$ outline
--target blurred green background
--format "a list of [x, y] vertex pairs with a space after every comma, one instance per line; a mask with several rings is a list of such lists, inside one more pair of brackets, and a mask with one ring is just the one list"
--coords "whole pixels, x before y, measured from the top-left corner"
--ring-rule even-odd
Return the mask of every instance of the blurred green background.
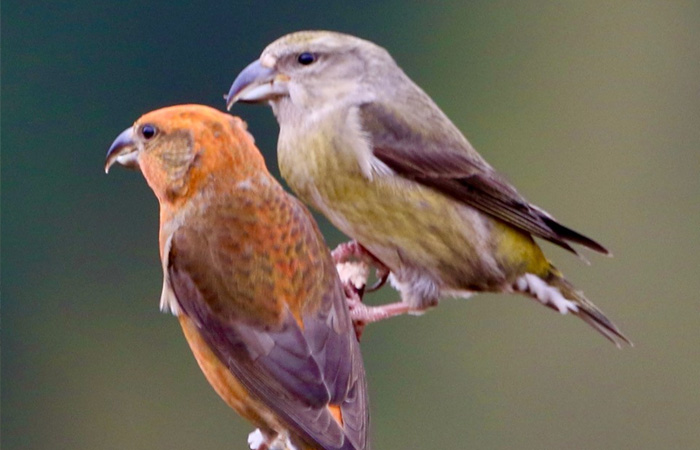
[[[250, 427], [218, 399], [201, 374], [174, 319], [157, 311], [162, 277], [157, 250], [157, 202], [138, 173], [115, 169], [108, 178], [103, 172], [103, 157], [112, 140], [141, 114], [162, 106], [193, 101], [224, 108], [222, 97], [237, 73], [272, 40], [290, 31], [312, 28], [334, 29], [365, 37], [387, 47], [407, 73], [435, 99], [483, 155], [529, 198], [567, 224], [607, 244], [615, 253], [613, 260], [590, 254], [592, 267], [551, 246], [544, 246], [557, 265], [629, 335], [637, 347], [620, 351], [579, 321], [558, 315], [522, 297], [483, 295], [467, 301], [448, 300], [422, 318], [403, 317], [368, 328], [362, 343], [370, 383], [374, 449], [700, 449], [700, 6], [697, 2], [623, 1], [536, 2], [532, 1], [431, 2], [282, 2], [62, 1], [38, 3], [8, 0], [2, 2], [2, 445], [4, 449], [244, 449]], [[275, 175], [276, 122], [268, 108], [242, 105], [233, 109], [248, 122]], [[322, 221], [330, 246], [344, 239]], [[397, 297], [387, 288], [370, 301], [385, 302]]]

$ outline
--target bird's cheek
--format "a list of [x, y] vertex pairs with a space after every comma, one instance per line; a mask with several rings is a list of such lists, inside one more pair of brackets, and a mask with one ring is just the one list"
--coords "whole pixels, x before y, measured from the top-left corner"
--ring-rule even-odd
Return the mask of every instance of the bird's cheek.
[[311, 106], [312, 101], [312, 97], [309, 92], [304, 86], [297, 83], [289, 83], [289, 98], [292, 104], [299, 107], [307, 107]]
[[142, 173], [148, 184], [157, 196], [160, 198], [160, 194], [166, 191], [167, 178], [161, 164], [156, 157], [149, 153], [143, 154], [143, 153], [139, 155], [138, 160]]

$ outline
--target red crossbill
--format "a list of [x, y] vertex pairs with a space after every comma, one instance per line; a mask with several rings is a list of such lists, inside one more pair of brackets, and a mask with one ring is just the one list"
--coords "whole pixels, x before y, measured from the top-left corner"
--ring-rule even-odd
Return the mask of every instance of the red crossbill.
[[333, 260], [310, 213], [298, 200], [287, 194], [267, 170], [262, 157], [240, 119], [201, 105], [184, 105], [161, 109], [144, 115], [114, 141], [107, 155], [106, 170], [115, 162], [139, 168], [160, 203], [160, 253], [164, 275], [160, 308], [177, 316], [194, 356], [211, 385], [227, 404], [259, 428], [250, 436], [251, 449], [368, 449], [368, 400], [363, 362]]
[[476, 152], [464, 136], [424, 91], [408, 78], [384, 48], [356, 37], [327, 31], [303, 31], [287, 35], [270, 44], [259, 58], [240, 73], [229, 90], [227, 107], [237, 102], [269, 102], [279, 123], [278, 159], [281, 173], [295, 193], [326, 216], [337, 227], [390, 269], [392, 284], [400, 291], [402, 303], [390, 305], [362, 318], [368, 321], [403, 312], [421, 313], [445, 295], [466, 297], [476, 292], [523, 293], [560, 312], [577, 315], [613, 342], [629, 342], [606, 316], [569, 283], [547, 259], [533, 237], [544, 239], [575, 253], [570, 243], [579, 244], [601, 253], [609, 253], [602, 245], [559, 223], [553, 216], [528, 202]]

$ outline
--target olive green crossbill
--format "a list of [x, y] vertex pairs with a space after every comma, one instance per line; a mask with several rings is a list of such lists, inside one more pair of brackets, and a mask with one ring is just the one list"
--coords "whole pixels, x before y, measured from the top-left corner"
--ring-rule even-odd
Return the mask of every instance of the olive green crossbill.
[[465, 137], [425, 92], [408, 77], [383, 47], [353, 36], [327, 31], [301, 31], [284, 36], [269, 45], [233, 82], [226, 101], [229, 108], [236, 102], [269, 102], [279, 123], [278, 159], [281, 173], [296, 195], [325, 215], [339, 229], [353, 239], [391, 270], [390, 282], [400, 291], [402, 303], [384, 306], [359, 319], [372, 320], [406, 312], [421, 313], [444, 296], [466, 297], [476, 292], [521, 293], [534, 298], [553, 309], [578, 316], [616, 344], [629, 341], [603, 313], [570, 284], [546, 258], [534, 238], [544, 239], [576, 253], [571, 244], [578, 244], [607, 255], [605, 247], [558, 222], [553, 216], [528, 202], [474, 150]]

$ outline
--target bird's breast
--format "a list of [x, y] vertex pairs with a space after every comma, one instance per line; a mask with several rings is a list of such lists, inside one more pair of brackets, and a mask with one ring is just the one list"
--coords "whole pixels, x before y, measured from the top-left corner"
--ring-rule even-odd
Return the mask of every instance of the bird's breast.
[[278, 158], [281, 174], [295, 193], [304, 201], [311, 204], [321, 210], [323, 205], [317, 204], [317, 200], [334, 203], [349, 200], [364, 183], [362, 169], [353, 144], [354, 139], [344, 123], [334, 114], [328, 116], [326, 120], [314, 120], [299, 126], [281, 126], [278, 148]]

